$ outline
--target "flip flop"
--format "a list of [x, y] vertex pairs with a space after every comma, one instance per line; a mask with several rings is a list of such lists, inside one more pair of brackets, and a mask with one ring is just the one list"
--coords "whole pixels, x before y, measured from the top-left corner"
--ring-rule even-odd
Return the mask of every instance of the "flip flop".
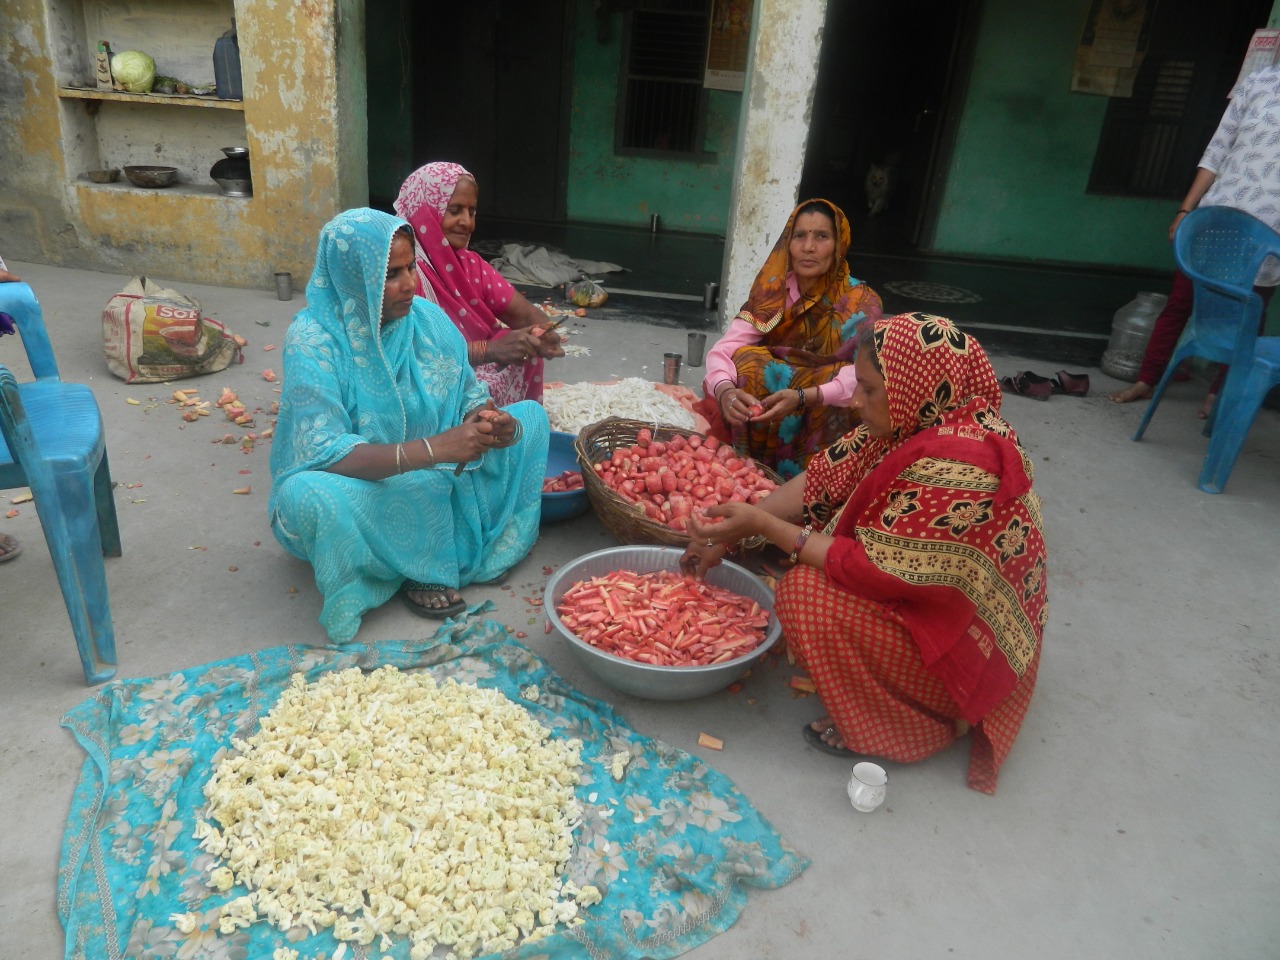
[[14, 559], [21, 553], [22, 549], [21, 544], [14, 537], [4, 534], [0, 534], [0, 563]]
[[[823, 734], [813, 728], [810, 724], [806, 723], [802, 727], [802, 735], [809, 744], [820, 751], [831, 755], [846, 758], [862, 756], [847, 748], [837, 747], [823, 740]], [[834, 731], [834, 726], [827, 729]]]
[[1060, 392], [1072, 396], [1082, 397], [1088, 394], [1090, 387], [1090, 381], [1088, 374], [1072, 374], [1060, 369], [1052, 382], [1057, 386], [1055, 392]]
[[1011, 377], [1006, 376], [1000, 380], [1000, 386], [1006, 392], [1028, 397], [1046, 402], [1053, 393], [1055, 381], [1038, 375], [1031, 371], [1023, 371]]
[[437, 607], [424, 606], [412, 600], [409, 596], [409, 591], [428, 591], [446, 594], [451, 588], [441, 584], [427, 584], [415, 581], [406, 580], [397, 594], [406, 607], [417, 616], [425, 618], [443, 620], [464, 612], [466, 608], [465, 600], [461, 599], [445, 606]]

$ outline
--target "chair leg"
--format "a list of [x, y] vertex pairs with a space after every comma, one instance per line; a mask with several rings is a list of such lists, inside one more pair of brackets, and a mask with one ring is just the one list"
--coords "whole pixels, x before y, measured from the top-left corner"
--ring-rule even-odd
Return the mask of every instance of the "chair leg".
[[1240, 372], [1240, 381], [1233, 382], [1234, 370], [1219, 394], [1216, 405], [1222, 414], [1210, 440], [1198, 482], [1198, 488], [1212, 494], [1221, 493], [1229, 477], [1267, 391], [1266, 379], [1261, 374]]
[[117, 557], [122, 556], [122, 547], [107, 454], [104, 448], [101, 460], [94, 475], [94, 492], [95, 508], [104, 556]]
[[116, 656], [113, 627], [110, 612], [102, 544], [95, 513], [89, 511], [93, 498], [94, 481], [87, 472], [58, 476], [52, 499], [43, 499], [44, 491], [36, 492], [37, 509], [63, 595], [87, 683], [93, 685], [109, 680], [115, 675]]
[[1154, 389], [1152, 396], [1136, 431], [1131, 439], [1136, 442], [1141, 441], [1148, 425], [1176, 369], [1189, 354], [1176, 349], [1167, 366], [1164, 373]]

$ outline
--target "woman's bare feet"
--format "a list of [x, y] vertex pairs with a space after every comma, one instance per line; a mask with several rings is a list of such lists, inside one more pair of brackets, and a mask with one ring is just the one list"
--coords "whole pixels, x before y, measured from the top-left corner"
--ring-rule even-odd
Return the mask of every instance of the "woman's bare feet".
[[1150, 398], [1153, 392], [1152, 386], [1142, 381], [1137, 381], [1130, 387], [1112, 392], [1109, 396], [1112, 401], [1119, 403], [1128, 403]]
[[411, 581], [405, 581], [400, 591], [400, 597], [409, 610], [419, 616], [435, 619], [441, 619], [459, 614], [466, 609], [465, 601], [457, 589], [438, 584], [428, 584]]
[[848, 750], [847, 745], [837, 730], [831, 717], [826, 715], [810, 723], [810, 727], [826, 745], [838, 750]]

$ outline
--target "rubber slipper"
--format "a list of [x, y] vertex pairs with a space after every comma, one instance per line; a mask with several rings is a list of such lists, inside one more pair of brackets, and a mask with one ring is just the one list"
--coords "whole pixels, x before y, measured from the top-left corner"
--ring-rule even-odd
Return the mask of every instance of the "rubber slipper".
[[445, 594], [452, 588], [439, 584], [428, 584], [406, 580], [402, 586], [398, 594], [405, 606], [416, 615], [425, 618], [442, 620], [464, 612], [466, 608], [465, 600], [460, 599], [450, 604], [439, 607], [429, 607], [415, 602], [409, 595], [409, 591], [430, 591]]
[[9, 535], [0, 534], [0, 563], [14, 559], [21, 553], [22, 549], [21, 544], [13, 537]]
[[[809, 723], [802, 725], [802, 735], [809, 744], [820, 751], [833, 756], [844, 757], [857, 757], [861, 755], [847, 748], [836, 747], [823, 739], [823, 734], [813, 728]], [[834, 731], [834, 726], [828, 729]]]
[[1082, 397], [1088, 394], [1090, 387], [1090, 382], [1088, 374], [1071, 374], [1064, 370], [1059, 370], [1053, 382], [1057, 387], [1057, 391], [1071, 396]]
[[1053, 380], [1038, 375], [1031, 371], [1023, 371], [1012, 377], [1001, 378], [1000, 383], [1001, 388], [1006, 392], [1029, 397], [1046, 402], [1053, 393], [1054, 384]]

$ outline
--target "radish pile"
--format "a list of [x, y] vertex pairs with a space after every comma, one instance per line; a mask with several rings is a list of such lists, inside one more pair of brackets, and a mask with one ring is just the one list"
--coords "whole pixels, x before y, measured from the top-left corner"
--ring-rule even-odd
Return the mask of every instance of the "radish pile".
[[682, 533], [686, 532], [689, 517], [696, 511], [727, 502], [757, 503], [776, 488], [776, 484], [762, 473], [752, 460], [739, 458], [733, 448], [712, 437], [676, 435], [670, 442], [655, 441], [649, 428], [639, 430], [635, 445], [615, 449], [610, 458], [592, 466], [604, 484], [624, 498], [640, 507], [648, 518]]
[[590, 645], [618, 657], [661, 666], [689, 666], [721, 663], [744, 656], [763, 642], [770, 615], [753, 600], [693, 578], [668, 571], [639, 574], [628, 571], [618, 571], [572, 585], [555, 609], [563, 625]]
[[567, 492], [584, 488], [581, 472], [574, 470], [566, 470], [554, 477], [544, 477], [542, 488], [542, 493], [552, 493]]

